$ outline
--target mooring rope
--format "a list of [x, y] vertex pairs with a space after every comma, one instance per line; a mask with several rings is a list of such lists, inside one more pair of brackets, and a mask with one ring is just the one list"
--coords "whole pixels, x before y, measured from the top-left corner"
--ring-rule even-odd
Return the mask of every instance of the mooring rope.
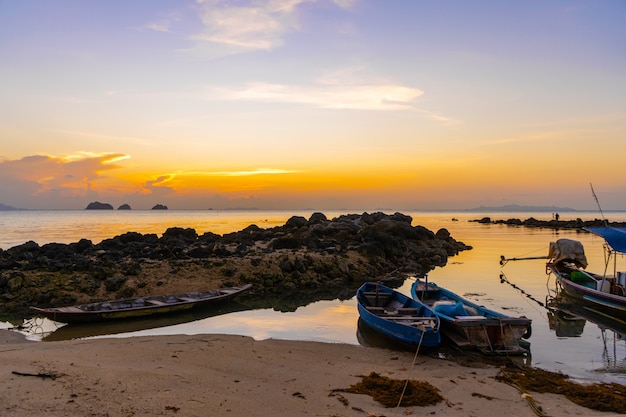
[[519, 385], [509, 380], [503, 380], [503, 382], [512, 387], [517, 389], [520, 393], [523, 399], [525, 399], [533, 412], [540, 417], [549, 417], [549, 415], [544, 412], [540, 405], [538, 405], [530, 393], [524, 389]]
[[535, 302], [542, 307], [546, 307], [544, 303], [543, 302], [538, 300], [528, 293], [526, 291], [515, 284], [510, 282], [507, 278], [504, 273], [500, 273], [500, 282], [502, 283], [506, 283], [513, 287], [513, 288], [517, 290], [527, 297], [529, 299]]
[[400, 407], [402, 400], [407, 388], [410, 381], [410, 375], [412, 372], [413, 368], [415, 365], [419, 352], [421, 346], [425, 331], [423, 331], [420, 337], [420, 338], [411, 366], [411, 372], [409, 372], [409, 376], [406, 380], [396, 408], [396, 412]]

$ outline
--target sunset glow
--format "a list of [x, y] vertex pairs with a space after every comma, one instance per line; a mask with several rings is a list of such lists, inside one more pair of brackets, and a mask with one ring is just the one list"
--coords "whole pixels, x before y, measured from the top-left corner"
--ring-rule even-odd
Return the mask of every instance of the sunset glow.
[[596, 207], [588, 185], [593, 185], [606, 210], [626, 207], [626, 171], [623, 164], [626, 141], [626, 4], [620, 1], [470, 2], [339, 0], [156, 0], [149, 2], [56, 1], [26, 0], [0, 3], [0, 204], [29, 209], [82, 209], [93, 200], [145, 210], [160, 202], [172, 209], [238, 208], [331, 209], [335, 208], [456, 209], [513, 204], [588, 209]]

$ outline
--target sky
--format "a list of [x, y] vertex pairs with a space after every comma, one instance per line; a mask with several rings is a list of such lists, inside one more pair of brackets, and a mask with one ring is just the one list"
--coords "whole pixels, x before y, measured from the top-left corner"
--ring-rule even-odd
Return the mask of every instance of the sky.
[[461, 210], [482, 206], [524, 205], [569, 207], [582, 210], [597, 208], [590, 184], [604, 210], [626, 209], [626, 4], [623, 0], [516, 1], [484, 0], [221, 0], [0, 0], [0, 204], [29, 209], [84, 209], [92, 200], [144, 210], [163, 203], [171, 209], [244, 208], [275, 209], [386, 209]]

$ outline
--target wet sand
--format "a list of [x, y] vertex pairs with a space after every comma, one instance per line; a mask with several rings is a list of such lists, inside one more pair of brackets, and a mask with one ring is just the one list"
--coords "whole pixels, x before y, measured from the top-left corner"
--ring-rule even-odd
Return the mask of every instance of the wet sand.
[[[0, 415], [8, 417], [57, 416], [218, 416], [403, 416], [407, 415], [472, 416], [489, 415], [536, 416], [526, 397], [515, 388], [494, 379], [500, 370], [497, 366], [467, 367], [446, 360], [386, 349], [340, 344], [298, 341], [270, 340], [256, 341], [250, 337], [227, 335], [159, 336], [40, 342], [28, 342], [18, 333], [0, 330]], [[427, 381], [439, 390], [444, 400], [434, 406], [386, 408], [367, 395], [332, 391], [348, 388], [373, 371], [393, 379]], [[549, 416], [609, 416], [617, 414], [597, 412], [574, 404], [561, 395], [532, 393], [532, 399]]]

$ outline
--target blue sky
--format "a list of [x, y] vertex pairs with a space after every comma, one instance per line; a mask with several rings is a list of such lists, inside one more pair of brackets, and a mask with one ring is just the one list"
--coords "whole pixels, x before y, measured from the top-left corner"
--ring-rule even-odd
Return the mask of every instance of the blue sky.
[[588, 184], [592, 183], [607, 210], [626, 207], [626, 176], [623, 162], [626, 121], [626, 3], [619, 1], [377, 1], [363, 0], [189, 1], [0, 0], [0, 203], [27, 208], [81, 208], [96, 200], [146, 209], [161, 201], [171, 208], [240, 207], [279, 208], [368, 208], [455, 209], [512, 204], [595, 208]]

